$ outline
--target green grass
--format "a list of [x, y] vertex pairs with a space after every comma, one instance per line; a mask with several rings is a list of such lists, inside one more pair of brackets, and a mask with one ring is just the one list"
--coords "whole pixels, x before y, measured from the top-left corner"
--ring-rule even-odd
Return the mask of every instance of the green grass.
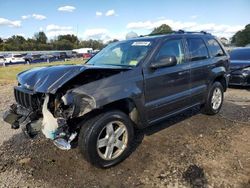
[[44, 63], [39, 63], [28, 65], [13, 65], [4, 67], [0, 67], [0, 84], [8, 83], [17, 81], [16, 80], [16, 76], [18, 73], [23, 71], [29, 69], [36, 67], [40, 67], [56, 65], [71, 64], [83, 64], [84, 62], [84, 61], [79, 59], [77, 60], [73, 60], [60, 62]]

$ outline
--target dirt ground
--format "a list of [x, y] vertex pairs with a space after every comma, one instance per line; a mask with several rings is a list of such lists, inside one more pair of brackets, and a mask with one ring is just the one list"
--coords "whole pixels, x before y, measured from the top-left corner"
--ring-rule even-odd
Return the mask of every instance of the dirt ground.
[[[104, 170], [95, 168], [82, 159], [82, 158], [77, 148], [69, 151], [63, 151], [58, 149], [48, 140], [41, 136], [34, 140], [26, 139], [20, 130], [12, 130], [9, 125], [3, 123], [1, 118], [0, 123], [0, 187], [118, 187], [240, 187], [238, 188], [250, 187], [250, 90], [245, 88], [232, 88], [227, 91], [222, 111], [217, 116], [210, 116], [202, 115], [197, 108], [172, 118], [158, 125], [146, 129], [139, 132], [136, 141], [136, 146], [135, 150], [130, 157], [120, 164], [112, 168]], [[13, 84], [0, 85], [0, 116], [3, 112], [13, 101], [12, 88]]]

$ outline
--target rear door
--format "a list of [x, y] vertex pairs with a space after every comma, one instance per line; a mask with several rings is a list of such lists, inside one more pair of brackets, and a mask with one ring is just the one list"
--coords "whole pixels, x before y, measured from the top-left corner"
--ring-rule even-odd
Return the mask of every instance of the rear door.
[[191, 100], [193, 105], [195, 104], [202, 103], [205, 98], [207, 89], [208, 89], [208, 81], [210, 76], [210, 72], [209, 71], [213, 65], [213, 64], [210, 59], [209, 56], [208, 50], [204, 40], [200, 37], [197, 37], [193, 36], [194, 37], [187, 37], [186, 40], [186, 44], [189, 54], [188, 63], [190, 66], [190, 90]]
[[190, 105], [189, 95], [190, 71], [189, 65], [186, 61], [185, 52], [183, 43], [183, 39], [180, 37], [178, 38], [174, 38], [163, 41], [159, 48], [155, 53], [150, 63], [156, 62], [162, 56], [175, 56], [177, 59], [177, 65], [169, 67], [166, 67], [155, 69], [150, 68], [150, 64], [143, 68], [144, 80], [145, 104], [146, 109], [147, 113], [147, 117], [150, 123], [152, 123], [176, 112]]

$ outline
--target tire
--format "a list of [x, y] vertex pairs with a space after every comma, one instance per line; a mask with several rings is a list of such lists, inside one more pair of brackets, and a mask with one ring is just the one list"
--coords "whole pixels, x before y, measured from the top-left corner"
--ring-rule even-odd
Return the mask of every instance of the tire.
[[[99, 115], [86, 121], [82, 126], [80, 132], [78, 140], [78, 144], [80, 151], [85, 159], [92, 164], [97, 167], [102, 168], [107, 168], [115, 165], [119, 163], [125, 159], [131, 154], [134, 137], [134, 128], [133, 123], [128, 116], [124, 113], [120, 111], [109, 111], [111, 112], [106, 112]], [[110, 128], [113, 127], [113, 129]]]
[[217, 114], [220, 110], [222, 106], [224, 98], [224, 91], [223, 87], [221, 83], [216, 81], [217, 82], [214, 82], [209, 91], [208, 94], [206, 101], [202, 109], [202, 112], [205, 114], [209, 115], [213, 115]]

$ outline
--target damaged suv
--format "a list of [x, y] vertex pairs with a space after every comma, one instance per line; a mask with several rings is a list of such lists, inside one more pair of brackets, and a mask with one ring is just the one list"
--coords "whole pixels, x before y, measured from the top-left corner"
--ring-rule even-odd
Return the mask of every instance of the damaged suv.
[[204, 113], [212, 115], [218, 113], [223, 103], [223, 93], [227, 90], [228, 81], [229, 57], [220, 42], [213, 35], [203, 32], [194, 33], [181, 31], [173, 33], [174, 34], [135, 38], [110, 44], [93, 57], [84, 65], [65, 65], [35, 68], [23, 72], [17, 75], [18, 85], [14, 88], [15, 102], [4, 115], [4, 120], [10, 124], [15, 129], [21, 127], [28, 136], [34, 137], [40, 132], [53, 141], [57, 147], [67, 150], [77, 143], [85, 159], [97, 167], [110, 167], [124, 160], [131, 152], [136, 129], [141, 129], [195, 106], [200, 106]]

